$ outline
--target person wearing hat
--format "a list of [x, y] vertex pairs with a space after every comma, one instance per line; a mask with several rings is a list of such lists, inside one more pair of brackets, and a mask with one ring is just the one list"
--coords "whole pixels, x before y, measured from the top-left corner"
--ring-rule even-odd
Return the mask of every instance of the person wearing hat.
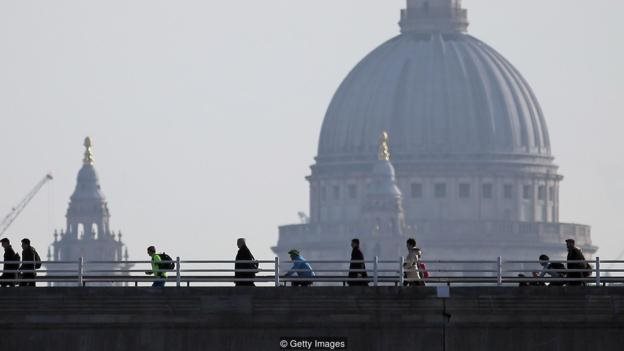
[[[4, 254], [3, 258], [4, 264], [2, 276], [0, 278], [0, 287], [15, 287], [17, 275], [17, 271], [19, 267], [20, 257], [13, 249], [8, 238], [3, 238], [0, 242], [4, 250]], [[11, 261], [15, 261], [17, 263], [11, 263]]]
[[[567, 259], [567, 270], [580, 270], [587, 269], [589, 265], [585, 262], [569, 262], [572, 261], [585, 261], [585, 258], [581, 250], [575, 246], [575, 239], [566, 239], [566, 244], [568, 252]], [[577, 278], [581, 279], [588, 276], [585, 272], [579, 271], [571, 271], [566, 274], [567, 278]], [[586, 284], [580, 280], [578, 281], [568, 281], [567, 284], [573, 286], [571, 285], [581, 286]], [[591, 270], [589, 273], [591, 274]]]
[[[298, 278], [314, 278], [315, 274], [312, 269], [309, 263], [303, 258], [298, 250], [292, 248], [288, 253], [293, 263], [292, 267], [285, 275], [285, 277], [291, 277], [296, 274]], [[292, 281], [291, 286], [300, 286], [305, 287], [309, 286], [313, 284], [312, 280], [301, 280], [297, 281]]]

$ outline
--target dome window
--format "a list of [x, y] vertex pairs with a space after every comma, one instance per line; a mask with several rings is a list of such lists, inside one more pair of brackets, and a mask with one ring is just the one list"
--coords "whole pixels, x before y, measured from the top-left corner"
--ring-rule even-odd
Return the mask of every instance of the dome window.
[[351, 199], [356, 199], [357, 197], [357, 185], [353, 184], [352, 184], [348, 186], [348, 191], [350, 200]]
[[505, 184], [504, 187], [504, 198], [507, 199], [512, 199], [513, 197], [513, 185], [511, 184]]
[[333, 199], [335, 200], [339, 200], [340, 198], [340, 187], [338, 186], [333, 186]]
[[493, 184], [491, 183], [487, 183], [483, 184], [483, 198], [486, 199], [492, 199], [493, 197]]
[[527, 200], [531, 199], [531, 186], [529, 185], [524, 185], [523, 188], [523, 199]]
[[544, 201], [542, 200], [546, 200], [546, 187], [542, 185], [538, 187], [538, 199]]
[[468, 183], [463, 183], [459, 184], [459, 197], [462, 198], [469, 198], [470, 196], [470, 184]]
[[436, 185], [435, 183], [434, 193], [436, 198], [445, 198], [446, 196], [447, 191], [446, 184], [444, 183], [437, 183]]
[[411, 186], [411, 197], [414, 198], [422, 198], [423, 196], [423, 189], [422, 184], [418, 183], [412, 183]]

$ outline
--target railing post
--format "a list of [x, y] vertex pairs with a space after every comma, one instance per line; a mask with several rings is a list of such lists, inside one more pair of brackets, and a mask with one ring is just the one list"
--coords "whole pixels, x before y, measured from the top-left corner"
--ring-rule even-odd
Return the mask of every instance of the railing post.
[[595, 261], [595, 276], [596, 286], [600, 286], [601, 280], [600, 262], [600, 258], [596, 256]]
[[176, 287], [180, 287], [181, 282], [180, 269], [180, 256], [176, 257]]
[[379, 257], [377, 256], [375, 256], [374, 261], [374, 286], [377, 287], [378, 285], [378, 271]]
[[501, 256], [498, 256], [497, 261], [497, 285], [500, 286], [502, 285], [503, 265], [502, 258]]
[[[36, 261], [34, 257], [33, 256], [32, 266], [32, 270], [31, 274], [34, 276], [36, 276]], [[36, 286], [36, 281], [34, 283]], [[34, 279], [35, 279], [35, 277], [31, 278]]]
[[405, 260], [403, 256], [401, 256], [399, 262], [399, 280], [400, 286], [403, 286], [404, 282], [404, 260]]
[[79, 257], [78, 262], [78, 286], [81, 287], [82, 287], [84, 282], [83, 279], [84, 262], [84, 258], [83, 257]]
[[274, 277], [275, 287], [279, 287], [280, 285], [280, 281], [279, 262], [279, 257], [275, 257], [274, 265]]

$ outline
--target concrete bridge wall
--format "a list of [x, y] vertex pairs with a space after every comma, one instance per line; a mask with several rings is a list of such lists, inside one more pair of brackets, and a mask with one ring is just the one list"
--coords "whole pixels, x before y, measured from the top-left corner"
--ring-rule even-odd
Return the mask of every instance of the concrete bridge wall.
[[199, 351], [210, 350], [280, 350], [279, 342], [283, 336], [322, 337], [347, 337], [348, 350], [436, 350], [478, 351], [491, 350], [624, 350], [624, 288], [569, 287], [565, 288], [527, 288], [465, 287], [451, 288], [449, 298], [438, 298], [435, 288], [360, 288], [319, 287], [311, 288], [42, 288], [0, 289], [0, 350], [72, 351], [151, 350]]

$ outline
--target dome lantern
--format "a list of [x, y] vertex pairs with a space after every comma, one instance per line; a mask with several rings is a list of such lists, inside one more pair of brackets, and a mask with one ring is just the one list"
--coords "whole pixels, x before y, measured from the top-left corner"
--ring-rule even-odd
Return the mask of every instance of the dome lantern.
[[400, 27], [402, 33], [437, 33], [435, 32], [447, 33], [466, 32], [469, 24], [467, 17], [467, 10], [463, 9], [461, 5], [461, 0], [407, 0], [407, 7], [401, 11]]

